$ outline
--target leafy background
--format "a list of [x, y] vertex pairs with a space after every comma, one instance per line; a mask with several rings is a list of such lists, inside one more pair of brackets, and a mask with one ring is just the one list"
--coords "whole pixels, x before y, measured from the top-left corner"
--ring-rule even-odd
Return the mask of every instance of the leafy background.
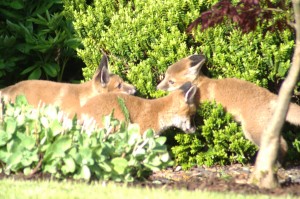
[[[292, 15], [291, 0], [260, 1], [259, 7], [268, 10], [268, 5], [281, 6], [273, 9], [271, 20], [262, 20], [254, 30], [246, 32], [228, 17], [213, 26], [206, 26], [204, 20], [190, 32], [186, 30], [199, 16], [212, 8], [219, 0], [163, 0], [128, 1], [122, 0], [95, 0], [91, 1], [79, 0], [54, 0], [46, 1], [18, 0], [12, 1], [6, 0], [0, 2], [0, 86], [3, 87], [25, 79], [45, 79], [70, 82], [90, 80], [104, 52], [109, 56], [110, 70], [137, 87], [139, 96], [146, 98], [155, 98], [167, 94], [156, 90], [156, 85], [161, 81], [168, 66], [182, 58], [195, 53], [203, 53], [208, 59], [203, 72], [213, 78], [235, 77], [249, 81], [277, 93], [290, 65], [294, 46], [294, 32], [288, 26], [284, 29], [274, 28], [284, 19], [290, 19]], [[32, 124], [32, 121], [20, 125], [11, 119], [17, 116], [12, 115], [2, 123], [1, 164], [2, 171], [6, 173], [22, 171], [27, 174], [39, 168], [58, 177], [70, 176], [87, 179], [93, 176], [103, 179], [130, 180], [149, 170], [169, 165], [169, 161], [161, 162], [163, 158], [151, 166], [135, 162], [135, 167], [131, 168], [131, 156], [126, 155], [126, 160], [122, 159], [122, 153], [112, 151], [112, 145], [101, 146], [102, 131], [97, 131], [94, 136], [80, 135], [80, 127], [72, 123], [72, 130], [62, 135], [44, 133], [61, 127], [58, 121], [50, 119], [42, 114]], [[212, 102], [206, 102], [199, 110], [197, 116], [197, 130], [195, 135], [186, 135], [176, 128], [166, 132], [168, 145], [176, 164], [182, 165], [186, 169], [196, 165], [228, 164], [237, 162], [246, 163], [252, 159], [257, 148], [243, 138], [240, 126], [232, 120], [230, 114], [225, 113], [222, 107]], [[294, 161], [299, 155], [300, 142], [297, 133], [299, 129], [286, 125], [283, 131], [288, 140], [291, 149], [289, 158]], [[112, 172], [101, 175], [97, 171], [102, 163], [95, 161], [96, 156], [102, 160], [107, 161], [115, 160], [107, 167], [102, 165], [104, 170]], [[155, 142], [149, 133], [150, 138], [160, 148], [164, 149], [159, 152], [165, 153], [164, 138]], [[19, 113], [21, 104], [9, 105], [8, 110]], [[101, 156], [102, 147], [108, 147], [113, 156]], [[113, 135], [112, 142], [116, 143], [126, 135], [119, 136]], [[45, 120], [54, 125], [45, 130]], [[146, 153], [142, 156], [146, 159], [154, 155]], [[299, 103], [299, 98], [295, 94], [292, 99]], [[42, 132], [30, 134], [28, 129]], [[88, 158], [76, 157], [75, 152], [80, 154]], [[41, 139], [47, 140], [45, 146], [40, 143]], [[23, 160], [19, 151], [24, 151], [23, 157], [29, 157]], [[237, 5], [241, 1], [233, 0], [232, 4]], [[127, 144], [121, 145], [126, 147], [117, 149], [127, 150]], [[114, 164], [121, 167], [114, 171]], [[136, 132], [125, 128], [124, 132]], [[26, 140], [26, 144], [20, 144], [22, 140]], [[55, 150], [61, 145], [62, 150]], [[295, 89], [296, 94], [299, 84]], [[38, 128], [33, 124], [38, 124]]]
[[80, 40], [74, 36], [74, 30], [72, 25], [72, 21], [66, 19], [63, 9], [63, 5], [62, 1], [56, 0], [43, 1], [25, 0], [17, 0], [13, 1], [0, 1], [0, 52], [0, 86], [2, 87], [7, 86], [24, 79], [49, 79], [59, 81], [71, 81], [75, 78], [81, 77], [81, 73], [69, 74], [69, 77], [64, 77], [64, 72], [70, 69], [66, 66], [81, 70], [75, 66], [69, 66], [73, 63], [79, 63], [82, 67], [81, 61], [77, 58], [75, 49], [80, 47]]

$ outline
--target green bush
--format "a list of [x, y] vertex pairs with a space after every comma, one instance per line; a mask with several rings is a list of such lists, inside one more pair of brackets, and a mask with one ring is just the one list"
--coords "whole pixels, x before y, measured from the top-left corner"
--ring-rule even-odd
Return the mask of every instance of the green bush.
[[[54, 177], [62, 179], [70, 177], [76, 179], [92, 180], [91, 179], [122, 181], [130, 182], [136, 179], [145, 177], [152, 171], [156, 171], [172, 164], [165, 145], [166, 137], [155, 138], [153, 131], [149, 130], [141, 137], [137, 125], [131, 125], [127, 128], [124, 122], [120, 122], [114, 119], [111, 115], [104, 118], [105, 129], [97, 129], [92, 121], [86, 121], [82, 126], [78, 124], [76, 118], [72, 120], [64, 117], [62, 113], [58, 108], [51, 106], [47, 106], [36, 109], [28, 105], [25, 97], [19, 96], [16, 100], [16, 104], [6, 104], [1, 112], [0, 135], [0, 171], [6, 174], [22, 172], [26, 175], [32, 175], [40, 170], [43, 173], [49, 173]], [[116, 132], [112, 133], [113, 129], [118, 129]]]
[[175, 138], [177, 142], [177, 146], [172, 146], [172, 151], [177, 165], [181, 165], [184, 170], [196, 165], [203, 165], [210, 166], [218, 164], [219, 165], [223, 165], [233, 163], [247, 163], [254, 155], [257, 149], [252, 143], [244, 138], [241, 127], [235, 122], [230, 114], [225, 112], [222, 106], [213, 102], [206, 102], [201, 105], [201, 109], [198, 110], [198, 116], [203, 117], [204, 124], [197, 127], [197, 132], [194, 134], [177, 134]]
[[[276, 30], [271, 32], [267, 29], [275, 24], [277, 19], [287, 16], [285, 12], [276, 12], [273, 22], [264, 23], [251, 33], [243, 34], [236, 25], [228, 21], [223, 24], [200, 32], [201, 26], [190, 35], [185, 32], [188, 25], [200, 15], [218, 1], [183, 1], [175, 0], [159, 1], [155, 0], [139, 1], [119, 1], [97, 0], [88, 5], [85, 1], [80, 0], [70, 1], [65, 0], [65, 7], [69, 14], [74, 16], [74, 26], [77, 34], [82, 40], [85, 49], [78, 49], [78, 54], [83, 60], [87, 66], [83, 71], [85, 78], [90, 79], [101, 56], [101, 51], [108, 53], [111, 59], [113, 72], [117, 73], [134, 84], [143, 96], [150, 97], [156, 97], [162, 94], [155, 89], [167, 67], [181, 58], [194, 53], [204, 53], [208, 58], [208, 66], [210, 74], [215, 78], [226, 77], [235, 77], [244, 79], [265, 87], [272, 85], [278, 86], [288, 70], [294, 45], [294, 36], [290, 28], [283, 31]], [[276, 91], [278, 88], [270, 88]]]
[[233, 25], [223, 26], [220, 25], [213, 28], [210, 28], [203, 32], [195, 32], [195, 40], [201, 44], [200, 50], [207, 56], [208, 64], [212, 76], [216, 78], [234, 77], [246, 80], [267, 88], [271, 82], [277, 84], [284, 79], [291, 64], [291, 57], [293, 53], [294, 43], [294, 36], [292, 31], [288, 29], [282, 31], [270, 32], [265, 32], [264, 28], [258, 27], [254, 32], [244, 33]]
[[61, 81], [65, 67], [69, 59], [76, 56], [75, 48], [79, 47], [80, 41], [74, 37], [74, 33], [71, 21], [66, 19], [64, 15], [62, 1], [54, 0], [44, 0], [40, 1], [28, 0], [16, 0], [12, 1], [0, 1], [0, 77], [2, 86], [11, 84], [24, 79], [54, 79]]

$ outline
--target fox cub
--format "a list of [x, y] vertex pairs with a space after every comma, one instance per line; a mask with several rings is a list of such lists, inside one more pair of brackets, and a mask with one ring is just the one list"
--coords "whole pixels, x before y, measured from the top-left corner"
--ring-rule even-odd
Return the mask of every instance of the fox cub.
[[188, 82], [184, 84], [177, 90], [164, 97], [156, 99], [144, 99], [139, 97], [117, 93], [108, 93], [97, 96], [91, 99], [83, 106], [79, 112], [79, 117], [83, 120], [90, 118], [94, 118], [98, 126], [102, 128], [102, 117], [110, 114], [114, 109], [114, 117], [119, 120], [124, 120], [125, 117], [118, 102], [118, 98], [122, 98], [129, 113], [129, 118], [131, 123], [137, 123], [140, 127], [140, 133], [143, 134], [147, 129], [152, 128], [158, 135], [167, 128], [173, 126], [180, 128], [185, 131], [194, 133], [195, 129], [191, 123], [191, 117], [196, 113], [195, 98], [197, 87]]
[[[200, 94], [198, 100], [200, 102], [207, 100], [214, 100], [218, 103], [222, 104], [226, 111], [227, 111], [233, 115], [236, 121], [240, 122], [246, 138], [247, 138], [259, 146], [261, 141], [261, 136], [267, 124], [272, 116], [277, 103], [278, 96], [272, 93], [266, 89], [249, 82], [234, 78], [216, 79], [210, 79], [201, 72], [201, 68], [207, 59], [202, 55], [191, 55], [191, 56], [184, 58], [170, 66], [168, 68], [165, 74], [165, 77], [157, 87], [159, 89], [169, 91], [179, 88], [185, 81], [190, 81], [197, 86]], [[293, 103], [290, 103], [288, 112], [285, 120], [295, 125], [300, 125], [300, 106]], [[281, 136], [280, 143], [280, 155], [284, 156], [288, 148], [285, 140]]]
[[59, 83], [50, 81], [40, 80], [28, 80], [22, 81], [13, 85], [0, 90], [3, 97], [5, 101], [14, 101], [17, 95], [25, 95], [29, 103], [37, 107], [39, 103], [52, 104], [60, 107], [64, 112], [69, 113], [75, 113], [77, 109], [85, 104], [89, 99], [102, 93], [114, 92], [118, 92], [130, 94], [134, 94], [136, 90], [134, 86], [126, 83], [117, 75], [109, 74], [108, 69], [108, 58], [104, 54], [98, 68], [93, 77], [90, 81], [80, 84]]

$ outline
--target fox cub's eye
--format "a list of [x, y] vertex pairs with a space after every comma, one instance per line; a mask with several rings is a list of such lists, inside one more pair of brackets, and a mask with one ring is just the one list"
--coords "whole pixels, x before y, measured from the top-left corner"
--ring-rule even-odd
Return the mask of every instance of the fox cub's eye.
[[118, 89], [121, 89], [122, 85], [120, 82], [117, 86]]
[[176, 83], [172, 80], [169, 80], [170, 85], [171, 84], [172, 84]]

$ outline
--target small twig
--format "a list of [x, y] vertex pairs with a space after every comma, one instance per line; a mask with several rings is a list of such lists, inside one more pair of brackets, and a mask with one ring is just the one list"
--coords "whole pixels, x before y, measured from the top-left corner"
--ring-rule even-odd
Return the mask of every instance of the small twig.
[[287, 19], [287, 24], [290, 26], [295, 29], [295, 23], [291, 22], [288, 20]]
[[38, 172], [42, 165], [43, 157], [44, 156], [40, 155], [40, 159], [37, 165], [36, 166], [29, 175], [24, 178], [29, 179], [31, 179], [33, 176], [34, 175]]

